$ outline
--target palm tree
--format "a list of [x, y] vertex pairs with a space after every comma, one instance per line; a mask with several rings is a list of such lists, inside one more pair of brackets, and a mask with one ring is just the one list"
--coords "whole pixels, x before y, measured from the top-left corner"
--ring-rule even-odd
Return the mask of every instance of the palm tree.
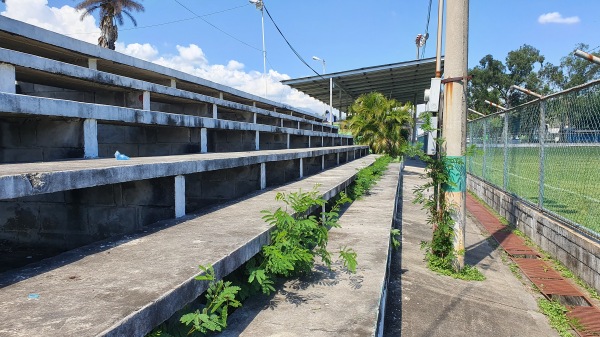
[[100, 23], [101, 35], [98, 39], [98, 45], [107, 48], [114, 50], [118, 35], [117, 24], [123, 25], [123, 14], [127, 15], [136, 27], [137, 25], [135, 18], [131, 15], [130, 11], [143, 12], [144, 10], [144, 6], [135, 0], [85, 0], [74, 6], [78, 10], [85, 10], [79, 19], [83, 20], [86, 16], [91, 15], [95, 10], [100, 9]]
[[385, 153], [395, 157], [401, 155], [408, 142], [408, 138], [413, 121], [410, 113], [412, 106], [410, 103], [402, 104], [393, 99], [387, 99], [382, 93], [372, 92], [358, 97], [353, 104], [350, 110], [351, 115], [347, 123], [347, 125], [359, 144], [368, 144], [374, 153]]

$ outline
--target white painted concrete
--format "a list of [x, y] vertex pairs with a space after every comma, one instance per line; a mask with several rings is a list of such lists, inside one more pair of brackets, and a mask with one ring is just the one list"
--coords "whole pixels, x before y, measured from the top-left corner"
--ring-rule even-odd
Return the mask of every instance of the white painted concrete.
[[175, 186], [175, 218], [181, 217], [185, 215], [185, 208], [186, 204], [185, 195], [185, 177], [182, 175], [177, 175], [174, 180]]
[[[4, 16], [0, 16], [0, 30], [7, 32], [11, 35], [18, 36], [23, 36], [55, 47], [73, 51], [80, 54], [88, 55], [93, 58], [104, 59], [136, 70], [164, 76], [165, 80], [172, 78], [192, 83], [202, 87], [215, 89], [243, 99], [255, 101], [270, 105], [292, 110], [307, 117], [322, 119], [315, 114], [307, 111], [303, 111], [285, 104], [273, 101], [229, 87], [192, 75], [133, 57], [72, 38], [12, 19], [8, 18]], [[44, 57], [49, 57], [49, 55], [44, 55]]]
[[144, 91], [142, 95], [142, 109], [145, 110], [150, 110], [150, 92], [148, 91]]
[[261, 163], [260, 166], [260, 188], [261, 190], [266, 188], [266, 165], [265, 163]]
[[213, 104], [212, 109], [213, 107], [212, 112], [212, 118], [214, 119], [218, 119], [218, 108], [216, 104]]
[[201, 128], [200, 131], [201, 152], [202, 153], [207, 153], [207, 128]]
[[299, 161], [300, 161], [299, 166], [299, 178], [303, 178], [304, 174], [303, 176], [303, 158], [300, 158]]
[[99, 153], [98, 146], [98, 142], [97, 119], [85, 119], [83, 124], [84, 148], [84, 158], [98, 158]]
[[98, 59], [94, 58], [89, 58], [88, 61], [88, 68], [93, 70], [97, 70], [97, 63]]
[[325, 168], [325, 156], [323, 156], [325, 155], [321, 156], [321, 170], [324, 170]]
[[260, 150], [260, 138], [259, 131], [256, 131], [255, 138], [255, 149], [256, 151]]
[[291, 135], [289, 134], [287, 134], [287, 149], [290, 149], [290, 139]]
[[177, 87], [176, 83], [177, 83], [176, 79], [172, 79], [174, 78], [170, 79], [170, 86], [171, 88], [175, 88]]
[[10, 64], [0, 63], [0, 92], [4, 92], [14, 94], [16, 93], [16, 83], [15, 85], [16, 78], [15, 67]]

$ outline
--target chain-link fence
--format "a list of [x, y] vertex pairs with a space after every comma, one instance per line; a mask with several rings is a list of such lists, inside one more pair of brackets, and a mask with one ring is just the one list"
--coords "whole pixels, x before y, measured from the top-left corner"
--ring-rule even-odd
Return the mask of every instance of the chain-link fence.
[[468, 172], [521, 198], [537, 205], [544, 210], [583, 228], [582, 229], [595, 236], [600, 238], [600, 81], [594, 81], [582, 86], [551, 95], [508, 110], [471, 121], [468, 125], [467, 141], [471, 148], [467, 165]]

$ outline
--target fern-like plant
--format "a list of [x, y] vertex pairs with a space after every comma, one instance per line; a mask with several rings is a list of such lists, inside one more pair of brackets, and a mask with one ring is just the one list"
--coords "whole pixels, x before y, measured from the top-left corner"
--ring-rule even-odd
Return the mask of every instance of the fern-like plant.
[[[277, 193], [276, 200], [283, 202], [286, 206], [275, 211], [262, 211], [264, 220], [273, 227], [271, 234], [271, 244], [263, 246], [260, 254], [247, 264], [247, 268], [249, 276], [248, 281], [260, 285], [262, 292], [267, 294], [274, 291], [274, 277], [287, 277], [310, 272], [314, 265], [316, 257], [320, 258], [327, 266], [331, 266], [332, 262], [331, 254], [327, 249], [329, 229], [340, 227], [338, 220], [341, 206], [351, 200], [342, 192], [329, 211], [322, 211], [319, 217], [310, 213], [319, 208], [325, 208], [328, 204], [319, 194], [316, 186], [310, 192]], [[344, 247], [340, 252], [340, 256], [348, 270], [355, 271], [357, 263], [356, 254], [353, 250]]]
[[214, 269], [212, 266], [207, 267], [200, 265], [199, 268], [205, 272], [194, 279], [202, 281], [210, 281], [206, 294], [207, 303], [203, 309], [183, 315], [180, 320], [184, 325], [192, 327], [187, 335], [197, 332], [204, 334], [211, 332], [218, 332], [226, 328], [229, 307], [236, 308], [242, 305], [236, 298], [236, 294], [240, 291], [240, 287], [234, 286], [229, 281], [225, 282], [222, 280], [216, 281]]

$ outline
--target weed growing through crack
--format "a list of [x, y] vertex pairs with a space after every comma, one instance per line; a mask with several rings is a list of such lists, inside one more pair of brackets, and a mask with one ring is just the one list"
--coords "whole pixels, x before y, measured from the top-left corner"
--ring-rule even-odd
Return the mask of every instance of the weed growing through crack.
[[570, 333], [571, 327], [570, 323], [576, 323], [569, 320], [569, 319], [566, 315], [567, 311], [566, 307], [555, 301], [550, 301], [546, 299], [538, 299], [538, 306], [543, 314], [547, 316], [550, 322], [551, 327], [557, 331], [561, 337], [572, 337], [574, 336]]

